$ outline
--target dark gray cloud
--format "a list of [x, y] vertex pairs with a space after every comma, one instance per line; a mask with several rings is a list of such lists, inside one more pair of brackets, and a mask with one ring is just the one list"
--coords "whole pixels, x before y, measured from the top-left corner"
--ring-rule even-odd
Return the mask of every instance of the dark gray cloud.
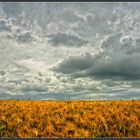
[[6, 72], [2, 70], [1, 69], [0, 74], [1, 76], [5, 76], [6, 74]]
[[138, 55], [134, 55], [132, 56], [128, 55], [124, 55], [124, 56], [120, 58], [115, 56], [110, 58], [109, 60], [106, 60], [104, 56], [102, 55], [98, 55], [96, 56], [87, 56], [75, 57], [65, 60], [58, 65], [59, 66], [53, 69], [56, 70], [56, 71], [64, 74], [69, 74], [75, 77], [89, 77], [99, 79], [104, 79], [123, 80], [136, 80], [140, 79], [140, 64], [139, 66], [140, 56]]
[[135, 80], [140, 79], [140, 68], [139, 64], [140, 58], [139, 56], [125, 56], [125, 57], [120, 59], [116, 59], [112, 58], [112, 60], [108, 62], [106, 62], [102, 60], [100, 60], [98, 64], [94, 65], [88, 70], [88, 72], [87, 70], [85, 75], [90, 76], [94, 76], [96, 78], [105, 79], [103, 78], [108, 79], [112, 79], [121, 80], [119, 79], [126, 80]]
[[55, 46], [59, 46], [63, 45], [70, 46], [82, 46], [87, 44], [89, 42], [87, 41], [86, 41], [74, 35], [70, 35], [69, 33], [69, 35], [64, 33], [56, 33], [58, 34], [51, 35], [51, 43]]
[[65, 74], [69, 74], [84, 70], [88, 69], [92, 66], [93, 62], [93, 57], [89, 54], [85, 55], [87, 56], [75, 57], [71, 57], [65, 60], [58, 65], [58, 67], [55, 67], [52, 69], [58, 72], [61, 72]]

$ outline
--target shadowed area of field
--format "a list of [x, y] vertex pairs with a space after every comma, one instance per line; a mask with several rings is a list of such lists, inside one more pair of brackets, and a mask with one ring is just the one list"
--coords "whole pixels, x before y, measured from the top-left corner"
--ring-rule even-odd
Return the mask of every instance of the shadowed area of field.
[[114, 101], [45, 101], [17, 100], [0, 100], [0, 137], [54, 137], [65, 138], [67, 137], [72, 138], [87, 137], [91, 138], [98, 137], [140, 137], [140, 100], [130, 100], [120, 101], [122, 100]]

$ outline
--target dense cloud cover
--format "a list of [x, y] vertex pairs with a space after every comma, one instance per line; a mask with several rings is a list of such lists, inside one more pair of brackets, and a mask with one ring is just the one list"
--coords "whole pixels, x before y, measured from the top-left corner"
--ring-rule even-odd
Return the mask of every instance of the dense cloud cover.
[[140, 3], [44, 3], [9, 3], [4, 3], [0, 2], [0, 62], [0, 99], [53, 99], [57, 100], [74, 99], [139, 99], [140, 97], [139, 91], [140, 91], [140, 30]]

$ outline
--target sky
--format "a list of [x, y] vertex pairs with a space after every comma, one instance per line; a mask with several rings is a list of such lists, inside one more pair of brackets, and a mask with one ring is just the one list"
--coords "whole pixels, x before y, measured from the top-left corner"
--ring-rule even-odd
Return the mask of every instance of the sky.
[[4, 2], [0, 2], [0, 99], [22, 99], [45, 100], [95, 100], [140, 99], [140, 3], [124, 3], [120, 2], [104, 3], [98, 2], [68, 3], [22, 2]]

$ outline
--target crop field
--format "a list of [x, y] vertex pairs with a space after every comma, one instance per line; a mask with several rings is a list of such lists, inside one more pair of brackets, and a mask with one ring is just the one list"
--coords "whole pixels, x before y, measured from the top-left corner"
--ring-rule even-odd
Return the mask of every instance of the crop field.
[[140, 137], [140, 100], [114, 101], [42, 101], [20, 100], [0, 100], [0, 137], [19, 137], [23, 138], [26, 137], [49, 137], [57, 138], [55, 137], [62, 138], [84, 138], [107, 137]]

